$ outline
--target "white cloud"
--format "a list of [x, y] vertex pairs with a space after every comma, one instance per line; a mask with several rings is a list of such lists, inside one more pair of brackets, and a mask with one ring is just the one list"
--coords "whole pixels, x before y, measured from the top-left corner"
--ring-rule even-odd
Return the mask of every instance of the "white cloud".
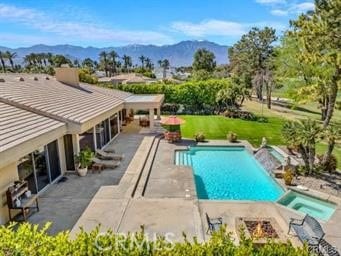
[[130, 30], [106, 28], [105, 26], [91, 22], [70, 21], [54, 19], [49, 15], [36, 9], [20, 8], [13, 5], [0, 4], [0, 21], [10, 21], [15, 23], [19, 23], [38, 30], [42, 32], [52, 33], [58, 36], [69, 37], [70, 40], [85, 39], [91, 41], [96, 41], [100, 40], [105, 41], [115, 41], [121, 43], [138, 43], [145, 44], [149, 43], [160, 44], [165, 44], [173, 42], [171, 37], [162, 33], [153, 31], [134, 30]]
[[181, 21], [172, 23], [171, 28], [175, 31], [182, 33], [188, 36], [203, 38], [207, 36], [240, 36], [246, 33], [253, 27], [264, 27], [266, 26], [275, 28], [278, 31], [283, 31], [287, 26], [278, 22], [266, 21], [250, 23], [239, 23], [230, 21], [218, 20], [206, 20], [198, 23], [185, 22]]
[[314, 9], [314, 3], [310, 1], [300, 2], [302, 3], [297, 3], [297, 1], [274, 0], [273, 0], [255, 0], [257, 3], [266, 5], [270, 5], [271, 10], [270, 11], [271, 14], [275, 16], [286, 16], [290, 14], [299, 14]]
[[305, 12], [310, 10], [314, 10], [315, 6], [314, 3], [310, 2], [302, 2], [304, 3], [297, 4], [292, 7], [292, 10], [296, 10], [298, 12]]
[[287, 10], [275, 9], [273, 10], [271, 10], [270, 13], [275, 16], [284, 16], [288, 15], [288, 11]]
[[228, 21], [218, 20], [207, 20], [199, 23], [183, 22], [180, 21], [172, 23], [171, 26], [174, 30], [182, 33], [189, 36], [199, 37], [206, 36], [212, 36], [216, 35], [221, 36], [237, 36], [241, 35], [245, 32], [244, 28], [240, 23]]
[[282, 4], [286, 2], [285, 0], [256, 0], [257, 3], [264, 4]]

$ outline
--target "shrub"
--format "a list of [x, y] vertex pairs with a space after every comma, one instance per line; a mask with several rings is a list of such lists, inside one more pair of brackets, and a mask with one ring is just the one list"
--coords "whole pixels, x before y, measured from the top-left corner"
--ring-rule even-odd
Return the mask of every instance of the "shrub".
[[212, 235], [206, 243], [200, 243], [194, 238], [192, 243], [184, 234], [184, 242], [172, 242], [163, 237], [158, 236], [154, 239], [145, 233], [142, 226], [142, 231], [135, 233], [130, 233], [125, 236], [120, 234], [116, 234], [111, 231], [101, 233], [99, 227], [90, 232], [81, 231], [74, 239], [70, 239], [69, 232], [61, 232], [53, 236], [46, 234], [50, 224], [39, 230], [37, 225], [26, 223], [16, 226], [12, 225], [8, 227], [4, 226], [0, 226], [0, 255], [20, 255], [24, 256], [57, 255], [148, 255], [178, 256], [183, 255], [193, 256], [200, 255], [246, 255], [251, 256], [255, 255], [280, 256], [309, 256], [307, 247], [297, 248], [289, 243], [275, 243], [269, 240], [267, 244], [263, 246], [254, 246], [251, 240], [242, 235], [240, 243], [236, 245], [231, 237], [231, 233], [226, 232], [225, 227]]
[[324, 162], [322, 161], [324, 156], [322, 155], [318, 155], [319, 163], [317, 167], [319, 169], [322, 171], [332, 173], [336, 171], [337, 167], [337, 157], [336, 159], [335, 155], [331, 155], [329, 159], [326, 163], [322, 163]]
[[237, 134], [232, 132], [231, 132], [227, 135], [227, 140], [228, 138], [229, 142], [235, 143], [233, 142], [237, 142]]
[[162, 105], [161, 109], [162, 113], [167, 114], [174, 114], [178, 112], [180, 108], [180, 105], [176, 103], [166, 103]]
[[97, 77], [91, 75], [89, 70], [87, 69], [80, 69], [79, 72], [79, 80], [82, 82], [92, 84], [96, 84], [98, 81]]
[[284, 181], [286, 185], [291, 185], [292, 183], [292, 181], [294, 177], [294, 175], [291, 169], [286, 169], [283, 176]]
[[205, 140], [205, 136], [201, 131], [199, 134], [198, 132], [195, 136], [196, 143], [197, 142], [204, 142]]

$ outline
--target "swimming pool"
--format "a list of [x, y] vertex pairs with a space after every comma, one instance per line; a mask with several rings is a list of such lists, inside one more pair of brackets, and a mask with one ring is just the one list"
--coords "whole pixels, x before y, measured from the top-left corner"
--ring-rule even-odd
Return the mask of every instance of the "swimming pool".
[[300, 193], [294, 191], [290, 191], [289, 193], [285, 195], [280, 199], [279, 198], [278, 203], [290, 208], [296, 210], [305, 214], [308, 214], [319, 219], [326, 221], [331, 217], [334, 212], [336, 208], [336, 204], [331, 203], [318, 198], [313, 197]]
[[187, 165], [192, 166], [197, 193], [199, 199], [224, 200], [244, 200], [267, 201], [275, 201], [285, 192], [268, 173], [244, 147], [225, 147], [197, 146], [185, 151], [176, 151], [175, 156], [175, 163], [179, 165]]

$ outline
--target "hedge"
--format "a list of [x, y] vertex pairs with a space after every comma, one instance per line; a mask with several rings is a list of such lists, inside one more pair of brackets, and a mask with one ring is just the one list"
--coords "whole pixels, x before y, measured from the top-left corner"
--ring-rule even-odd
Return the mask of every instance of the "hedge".
[[204, 114], [212, 114], [217, 106], [216, 97], [218, 91], [228, 87], [231, 81], [228, 79], [209, 79], [211, 80], [199, 81], [190, 81], [179, 84], [174, 84], [167, 82], [163, 82], [148, 84], [138, 84], [118, 85], [117, 88], [118, 89], [130, 92], [136, 94], [165, 94], [165, 103], [178, 104], [184, 105], [187, 114], [195, 114], [204, 111], [203, 115]]
[[81, 231], [77, 236], [71, 239], [69, 232], [61, 232], [55, 235], [48, 235], [49, 222], [41, 229], [36, 225], [25, 223], [23, 224], [12, 224], [8, 227], [0, 226], [0, 255], [28, 255], [32, 256], [49, 255], [141, 255], [186, 255], [190, 256], [205, 255], [231, 255], [250, 256], [254, 255], [265, 256], [270, 256], [274, 255], [279, 256], [308, 256], [309, 254], [306, 247], [296, 248], [290, 244], [280, 244], [269, 241], [265, 246], [253, 246], [252, 240], [242, 238], [240, 244], [236, 245], [228, 232], [223, 228], [212, 236], [207, 242], [200, 243], [194, 237], [192, 242], [184, 235], [184, 241], [173, 243], [165, 237], [158, 236], [156, 239], [146, 239], [147, 235], [142, 228], [140, 232], [127, 234], [126, 236], [121, 234], [115, 234], [111, 230], [101, 234], [98, 227], [90, 232]]

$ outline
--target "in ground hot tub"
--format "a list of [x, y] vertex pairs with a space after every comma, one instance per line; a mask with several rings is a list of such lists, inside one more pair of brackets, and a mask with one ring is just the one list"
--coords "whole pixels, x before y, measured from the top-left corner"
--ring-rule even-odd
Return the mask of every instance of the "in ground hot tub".
[[290, 191], [276, 202], [280, 204], [292, 209], [296, 210], [305, 214], [308, 214], [318, 219], [326, 221], [330, 219], [336, 208], [336, 204], [318, 198], [294, 191]]

